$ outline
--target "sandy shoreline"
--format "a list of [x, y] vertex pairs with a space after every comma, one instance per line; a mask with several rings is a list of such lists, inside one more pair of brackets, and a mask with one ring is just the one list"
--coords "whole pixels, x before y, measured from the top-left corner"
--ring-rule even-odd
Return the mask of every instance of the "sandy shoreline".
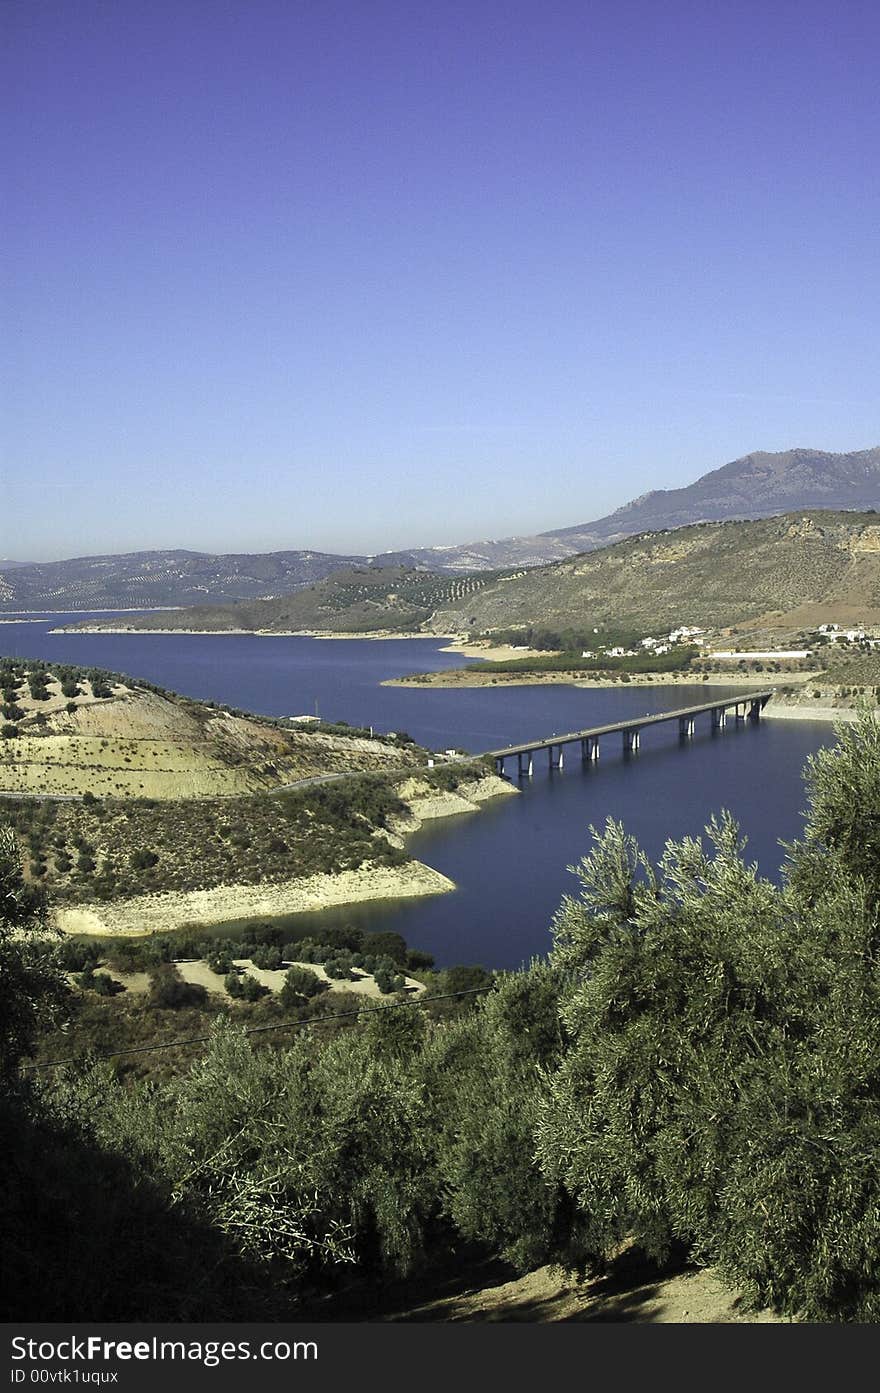
[[[376, 641], [421, 639], [425, 640], [458, 639], [454, 634], [429, 634], [418, 632], [375, 631], [365, 632], [341, 632], [321, 630], [287, 630], [247, 629], [241, 628], [212, 630], [114, 625], [70, 625], [57, 627], [49, 630], [49, 634], [172, 635], [221, 637], [236, 636], [270, 637], [306, 637], [325, 640], [343, 640], [360, 639]], [[441, 651], [464, 651], [450, 648]]]
[[852, 723], [858, 719], [859, 712], [854, 708], [839, 708], [820, 706], [811, 706], [807, 704], [797, 705], [781, 703], [775, 705], [772, 701], [764, 708], [763, 718], [767, 719], [803, 721], [811, 721]]
[[[770, 674], [777, 681], [764, 683], [760, 680], [767, 674], [722, 673], [714, 671], [703, 684], [701, 674], [664, 675], [664, 680], [660, 681], [645, 674], [631, 675], [628, 683], [601, 678], [575, 678], [564, 672], [509, 674], [454, 670], [386, 680], [380, 685], [394, 687], [482, 687], [492, 685], [539, 685], [548, 684], [569, 685], [584, 689], [611, 689], [630, 686], [640, 686], [658, 689], [697, 684], [704, 685], [708, 691], [717, 686], [744, 686], [754, 690], [766, 687], [805, 685], [816, 680], [814, 674]], [[859, 714], [855, 708], [803, 703], [797, 704], [771, 698], [762, 712], [764, 719], [852, 723]], [[472, 645], [465, 645], [467, 652], [473, 651]], [[444, 651], [465, 651], [452, 648]]]
[[375, 900], [392, 900], [451, 892], [456, 886], [448, 877], [417, 860], [400, 867], [368, 867], [265, 884], [230, 884], [203, 890], [184, 892], [164, 892], [136, 897], [127, 901], [60, 906], [55, 909], [55, 921], [62, 932], [97, 936], [120, 935], [135, 937], [178, 929], [185, 924], [210, 924], [262, 915], [271, 917]]

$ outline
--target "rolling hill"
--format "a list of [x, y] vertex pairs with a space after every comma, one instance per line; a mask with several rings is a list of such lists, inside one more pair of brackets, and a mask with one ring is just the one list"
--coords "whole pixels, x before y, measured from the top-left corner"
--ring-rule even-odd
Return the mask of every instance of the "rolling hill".
[[300, 586], [311, 584], [336, 570], [344, 569], [361, 558], [310, 551], [219, 555], [173, 549], [87, 557], [37, 564], [0, 565], [0, 610], [84, 610], [158, 608], [212, 602], [217, 603], [289, 592]]
[[233, 630], [276, 632], [319, 631], [349, 633], [380, 631], [447, 633], [486, 632], [520, 626], [583, 627], [592, 623], [608, 623], [644, 631], [686, 623], [716, 628], [760, 619], [770, 627], [804, 627], [828, 620], [880, 622], [880, 518], [877, 514], [812, 510], [755, 521], [707, 523], [636, 537], [543, 567], [451, 577], [402, 568], [350, 569], [284, 599], [155, 615], [125, 615], [103, 627]]
[[495, 579], [495, 573], [486, 572], [460, 577], [427, 572], [404, 566], [382, 567], [361, 566], [340, 571], [313, 586], [283, 597], [221, 606], [203, 606], [157, 614], [127, 614], [93, 625], [98, 628], [191, 630], [211, 632], [259, 631], [272, 633], [311, 631], [351, 633], [381, 631], [409, 632], [423, 627], [439, 607], [460, 605]]
[[[5, 795], [104, 796], [130, 800], [178, 800], [252, 795], [336, 771], [393, 769], [425, 762], [420, 752], [387, 737], [364, 738], [357, 731], [306, 729], [205, 704], [110, 674], [101, 685], [80, 672], [73, 684], [78, 694], [70, 700], [61, 689], [69, 670], [59, 673], [39, 663], [3, 659], [4, 693], [14, 684], [15, 697], [5, 711], [16, 710], [16, 726], [5, 726], [0, 746], [0, 791]], [[27, 673], [46, 672], [48, 681], [32, 695]]]
[[452, 575], [538, 566], [595, 549], [632, 535], [709, 520], [757, 518], [810, 509], [862, 509], [880, 507], [880, 446], [861, 451], [839, 454], [808, 449], [749, 454], [709, 473], [682, 489], [652, 491], [598, 520], [535, 535], [398, 551], [363, 557], [302, 550], [257, 554], [217, 554], [186, 551], [145, 551], [36, 564], [0, 562], [0, 611], [132, 609], [233, 603], [242, 600], [284, 597], [352, 567], [397, 568]]
[[522, 625], [582, 626], [607, 621], [644, 631], [682, 624], [719, 627], [758, 621], [770, 628], [810, 627], [824, 621], [880, 623], [880, 518], [874, 513], [812, 511], [792, 513], [757, 521], [707, 523], [636, 537], [556, 564], [498, 578], [461, 604], [437, 608], [430, 625], [438, 632], [467, 629], [482, 632]]

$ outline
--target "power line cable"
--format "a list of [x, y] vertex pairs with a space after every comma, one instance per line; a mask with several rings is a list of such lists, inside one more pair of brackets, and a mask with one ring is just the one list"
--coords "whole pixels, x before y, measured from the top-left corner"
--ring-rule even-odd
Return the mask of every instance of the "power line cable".
[[[481, 987], [411, 1000], [398, 1001], [351, 1011], [261, 1026], [245, 1028], [243, 1034], [250, 1035], [286, 1029], [298, 1029], [363, 1016], [393, 1009], [421, 1007], [441, 1001], [450, 1000], [487, 992], [494, 989], [494, 983]], [[208, 1042], [211, 1038], [210, 1034], [178, 1040], [173, 1040], [91, 1056], [89, 1063], [126, 1056], [143, 1054]], [[21, 1066], [22, 1072], [31, 1072], [83, 1062], [72, 1055], [67, 1058], [49, 1061], [42, 1061]]]

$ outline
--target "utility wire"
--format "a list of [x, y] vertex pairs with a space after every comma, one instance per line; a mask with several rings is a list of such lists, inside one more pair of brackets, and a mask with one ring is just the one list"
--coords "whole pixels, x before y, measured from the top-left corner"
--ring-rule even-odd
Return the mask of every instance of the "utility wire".
[[[437, 1002], [481, 994], [494, 989], [494, 983], [481, 987], [433, 996], [393, 1002], [346, 1012], [261, 1026], [245, 1028], [243, 1034], [250, 1035], [288, 1029], [298, 1029], [405, 1007], [420, 1007]], [[212, 1038], [209, 1034], [177, 1040], [173, 1040], [91, 1056], [89, 1063], [115, 1058], [148, 1053], [206, 1042]], [[22, 1072], [30, 1072], [83, 1062], [72, 1056], [61, 1059], [34, 1063], [21, 1066]]]

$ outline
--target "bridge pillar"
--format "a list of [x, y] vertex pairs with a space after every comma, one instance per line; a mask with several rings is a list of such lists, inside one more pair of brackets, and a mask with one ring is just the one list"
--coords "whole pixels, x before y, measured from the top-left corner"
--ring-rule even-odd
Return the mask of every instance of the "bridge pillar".
[[589, 736], [581, 739], [582, 761], [587, 762], [598, 760], [599, 756], [599, 738], [594, 736]]
[[532, 777], [533, 772], [532, 751], [520, 752], [518, 755], [518, 774], [519, 778], [528, 777]]
[[557, 769], [562, 770], [564, 761], [562, 745], [557, 746], [549, 745], [548, 750], [549, 770]]
[[735, 720], [738, 722], [745, 721], [747, 714], [747, 708], [746, 703], [737, 703], [735, 707]]
[[726, 724], [726, 710], [722, 707], [717, 707], [712, 709], [712, 729], [718, 729], [723, 728]]
[[495, 764], [496, 774], [501, 777], [504, 777], [504, 757], [495, 757]]
[[751, 701], [749, 713], [749, 719], [754, 722], [759, 722], [761, 718], [763, 707], [762, 703], [759, 698], [758, 700]]
[[681, 739], [687, 739], [693, 737], [695, 729], [694, 717], [679, 717], [678, 726], [679, 724], [679, 735]]
[[623, 743], [623, 750], [625, 754], [638, 752], [640, 743], [640, 732], [636, 729], [625, 729], [622, 731]]

